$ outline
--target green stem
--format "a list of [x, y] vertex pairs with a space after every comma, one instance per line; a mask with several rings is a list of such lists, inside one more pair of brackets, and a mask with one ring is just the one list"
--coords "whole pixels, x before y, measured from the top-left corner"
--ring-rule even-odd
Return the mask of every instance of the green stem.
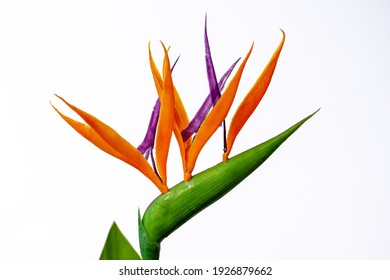
[[140, 213], [140, 211], [138, 211], [138, 219], [139, 231], [139, 235], [141, 254], [144, 260], [157, 260], [159, 259], [160, 249], [160, 243], [155, 241], [151, 240], [143, 225]]

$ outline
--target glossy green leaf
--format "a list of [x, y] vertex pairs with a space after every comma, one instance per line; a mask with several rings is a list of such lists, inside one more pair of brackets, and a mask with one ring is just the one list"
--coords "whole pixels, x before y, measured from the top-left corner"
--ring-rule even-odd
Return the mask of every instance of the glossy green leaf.
[[219, 199], [230, 191], [255, 170], [289, 137], [305, 122], [318, 111], [308, 116], [285, 131], [263, 143], [256, 146], [224, 162], [218, 164], [196, 175], [190, 180], [186, 182], [182, 182], [172, 188], [166, 193], [159, 196], [152, 202], [145, 212], [140, 225], [147, 236], [148, 243], [143, 242], [140, 238], [141, 251], [145, 260], [149, 256], [154, 259], [158, 258], [160, 247], [154, 246], [150, 246], [149, 244], [159, 243], [170, 234], [198, 213]]
[[109, 232], [102, 252], [99, 260], [141, 260], [141, 258], [137, 252], [134, 249], [130, 243], [123, 234], [118, 227], [114, 221]]

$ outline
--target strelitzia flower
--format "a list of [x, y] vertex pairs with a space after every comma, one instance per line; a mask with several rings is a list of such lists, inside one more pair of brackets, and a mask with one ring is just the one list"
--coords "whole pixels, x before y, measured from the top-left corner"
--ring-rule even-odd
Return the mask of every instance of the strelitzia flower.
[[[173, 83], [172, 72], [177, 61], [171, 66], [167, 48], [161, 43], [164, 53], [162, 75], [154, 62], [149, 42], [149, 63], [158, 98], [154, 106], [146, 134], [141, 144], [136, 148], [128, 142], [112, 128], [103, 122], [73, 105], [60, 96], [55, 95], [86, 122], [79, 122], [64, 115], [52, 105], [59, 115], [80, 134], [100, 149], [134, 167], [152, 181], [162, 194], [155, 199], [146, 210], [142, 218], [139, 212], [139, 231], [141, 254], [144, 259], [158, 259], [162, 240], [195, 215], [227, 193], [256, 169], [293, 133], [308, 119], [314, 114], [310, 115], [284, 132], [261, 144], [232, 158], [229, 158], [233, 145], [239, 133], [262, 99], [270, 83], [285, 40], [285, 34], [282, 30], [282, 39], [267, 65], [241, 103], [233, 116], [227, 134], [225, 121], [236, 95], [242, 74], [253, 48], [253, 44], [225, 89], [226, 82], [240, 59], [236, 60], [218, 81], [215, 71], [207, 31], [207, 18], [206, 18], [204, 34], [206, 68], [209, 85], [209, 93], [193, 119], [189, 120], [187, 113], [179, 94]], [[194, 176], [192, 174], [198, 157], [203, 147], [220, 126], [223, 131], [223, 147], [222, 162]], [[183, 181], [169, 189], [167, 185], [167, 160], [173, 133], [179, 146], [183, 170]], [[101, 258], [114, 258], [108, 245], [108, 240]], [[110, 234], [120, 231], [114, 223]], [[151, 164], [147, 163], [150, 157]], [[122, 235], [117, 235], [122, 239]]]
[[[205, 53], [207, 74], [209, 83], [210, 92], [199, 110], [190, 123], [185, 109], [175, 88], [174, 91], [174, 105], [173, 112], [168, 109], [170, 112], [169, 116], [174, 115], [174, 134], [179, 145], [181, 154], [184, 174], [184, 181], [190, 180], [198, 157], [203, 147], [222, 123], [225, 131], [225, 119], [229, 111], [235, 97], [242, 74], [253, 47], [253, 44], [238, 70], [227, 87], [222, 97], [221, 94], [226, 82], [238, 60], [231, 66], [218, 82], [213, 64], [207, 32], [207, 24], [205, 24]], [[226, 161], [231, 151], [234, 142], [239, 132], [256, 108], [263, 96], [269, 84], [284, 42], [285, 36], [282, 30], [283, 36], [282, 40], [269, 63], [241, 104], [235, 114], [232, 120], [227, 137], [224, 130], [224, 150], [223, 161]], [[161, 124], [165, 123], [165, 119], [159, 118], [157, 113], [160, 108], [159, 99], [156, 103], [151, 119], [148, 131], [144, 141], [141, 146], [148, 156], [153, 145], [154, 137], [158, 121], [161, 120]], [[153, 76], [156, 86], [157, 92], [161, 92], [163, 80], [156, 66], [151, 54], [149, 45], [149, 57]], [[162, 174], [165, 180], [166, 173]], [[164, 58], [164, 65], [167, 63]], [[156, 141], [156, 146], [159, 142], [160, 141]]]

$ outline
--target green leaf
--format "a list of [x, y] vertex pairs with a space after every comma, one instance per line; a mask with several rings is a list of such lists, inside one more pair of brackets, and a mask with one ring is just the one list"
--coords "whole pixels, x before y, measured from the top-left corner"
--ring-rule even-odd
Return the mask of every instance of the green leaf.
[[141, 258], [123, 234], [118, 227], [114, 221], [109, 232], [103, 249], [99, 260], [141, 260]]

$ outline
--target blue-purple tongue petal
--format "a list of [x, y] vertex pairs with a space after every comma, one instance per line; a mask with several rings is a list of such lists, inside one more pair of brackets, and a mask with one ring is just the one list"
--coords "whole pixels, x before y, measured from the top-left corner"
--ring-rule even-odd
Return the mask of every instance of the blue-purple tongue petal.
[[216, 103], [217, 102], [221, 95], [217, 82], [217, 80], [213, 63], [211, 55], [210, 47], [207, 32], [207, 17], [206, 15], [205, 22], [204, 38], [205, 48], [205, 57], [207, 73], [209, 84], [210, 93], [213, 104], [214, 107]]
[[[205, 55], [207, 74], [208, 79], [209, 83], [210, 92], [203, 103], [198, 111], [187, 127], [182, 131], [182, 137], [184, 141], [187, 141], [193, 134], [197, 132], [204, 119], [205, 119], [212, 106], [215, 106], [221, 95], [221, 91], [223, 90], [225, 83], [235, 66], [239, 60], [235, 61], [231, 67], [228, 70], [222, 77], [218, 84], [216, 79], [215, 69], [213, 65], [208, 37], [207, 32], [207, 15], [205, 21], [205, 31], [204, 35], [205, 49]], [[224, 136], [226, 133], [224, 130]]]
[[[150, 154], [153, 156], [152, 151], [154, 145], [157, 128], [158, 120], [159, 120], [160, 108], [160, 101], [161, 100], [157, 99], [154, 106], [151, 116], [146, 134], [143, 141], [142, 142], [138, 147], [137, 149], [144, 155], [147, 160]], [[179, 55], [171, 68], [171, 72], [172, 72], [174, 68], [180, 57], [180, 55]], [[154, 165], [154, 161], [152, 157], [153, 166]]]
[[[205, 119], [212, 106], [213, 106], [212, 93], [210, 92], [197, 112], [194, 117], [190, 122], [188, 126], [182, 131], [182, 137], [184, 141], [187, 141], [191, 136], [192, 135], [197, 132], [204, 119]], [[225, 85], [228, 78], [236, 65], [240, 59], [239, 57], [221, 78], [218, 83], [219, 92], [220, 91], [222, 91]]]
[[171, 67], [171, 72], [173, 72], [173, 70], [175, 67], [180, 57], [180, 55], [179, 55]]
[[160, 101], [161, 100], [157, 99], [153, 109], [146, 134], [144, 139], [142, 143], [139, 145], [137, 149], [143, 154], [144, 154], [146, 159], [148, 159], [149, 153], [146, 153], [154, 146], [154, 142], [156, 134], [158, 119], [159, 119], [160, 105]]

